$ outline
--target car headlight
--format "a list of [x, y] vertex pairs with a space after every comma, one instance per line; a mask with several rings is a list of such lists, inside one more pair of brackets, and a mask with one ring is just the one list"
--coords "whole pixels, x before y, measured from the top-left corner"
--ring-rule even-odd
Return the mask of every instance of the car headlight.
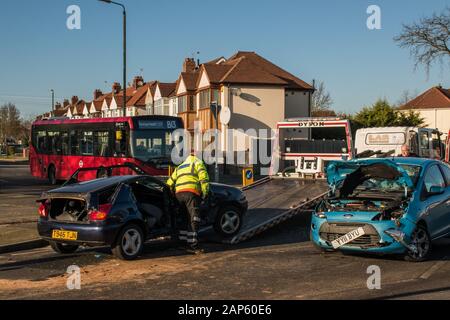
[[315, 210], [314, 214], [315, 216], [321, 219], [325, 219], [328, 217], [323, 213], [325, 212], [316, 212]]

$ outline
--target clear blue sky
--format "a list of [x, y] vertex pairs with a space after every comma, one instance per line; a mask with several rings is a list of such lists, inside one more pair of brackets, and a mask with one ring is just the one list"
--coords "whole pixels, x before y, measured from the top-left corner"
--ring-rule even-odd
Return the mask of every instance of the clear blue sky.
[[[338, 111], [353, 112], [381, 97], [396, 103], [404, 89], [421, 92], [438, 83], [450, 88], [449, 66], [433, 68], [428, 77], [423, 69], [414, 70], [414, 65], [408, 50], [398, 48], [392, 39], [401, 29], [402, 23], [408, 23], [440, 11], [450, 4], [449, 0], [410, 1], [406, 0], [290, 1], [286, 0], [170, 1], [124, 0], [128, 11], [128, 81], [142, 69], [146, 80], [176, 81], [184, 58], [199, 50], [202, 61], [221, 56], [227, 57], [239, 50], [254, 51], [308, 82], [316, 79], [323, 80], [334, 101], [333, 107]], [[113, 81], [121, 81], [121, 8], [92, 0], [2, 0], [0, 14], [0, 104], [10, 101], [16, 104], [25, 116], [41, 113], [50, 109], [50, 88], [55, 89], [57, 101], [75, 95], [91, 101], [94, 88], [108, 90]], [[366, 28], [367, 8], [371, 3], [381, 6], [382, 29], [370, 31]], [[81, 30], [66, 29], [67, 7], [73, 4], [81, 7]]]

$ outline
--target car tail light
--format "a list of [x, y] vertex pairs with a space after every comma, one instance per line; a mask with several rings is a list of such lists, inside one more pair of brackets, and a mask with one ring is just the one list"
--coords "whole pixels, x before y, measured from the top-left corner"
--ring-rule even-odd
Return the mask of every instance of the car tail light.
[[92, 210], [89, 214], [89, 219], [92, 221], [101, 221], [105, 220], [109, 212], [112, 207], [112, 204], [101, 204], [103, 205], [99, 205], [97, 210]]
[[38, 212], [40, 217], [48, 217], [50, 209], [50, 201], [48, 200], [41, 202], [40, 206], [39, 204]]

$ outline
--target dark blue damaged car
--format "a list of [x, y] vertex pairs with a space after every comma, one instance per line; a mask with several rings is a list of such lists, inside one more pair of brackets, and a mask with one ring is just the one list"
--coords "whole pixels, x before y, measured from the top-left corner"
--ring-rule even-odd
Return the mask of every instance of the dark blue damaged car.
[[[88, 170], [98, 170], [98, 168], [87, 168], [78, 170], [64, 186], [44, 193], [38, 201], [39, 209], [38, 232], [42, 238], [49, 241], [52, 248], [59, 253], [71, 253], [77, 250], [79, 246], [111, 246], [114, 255], [121, 259], [130, 260], [140, 256], [145, 241], [165, 236], [177, 237], [179, 227], [185, 224], [186, 213], [181, 213], [176, 199], [164, 182], [155, 177], [141, 174], [109, 176], [89, 181], [78, 182], [77, 176]], [[211, 183], [211, 193], [208, 199], [202, 203], [201, 214], [201, 227], [212, 226], [216, 233], [224, 238], [231, 237], [240, 231], [247, 208], [247, 199], [241, 190], [231, 186]], [[120, 165], [108, 168], [102, 168], [106, 174], [114, 169], [124, 172]]]

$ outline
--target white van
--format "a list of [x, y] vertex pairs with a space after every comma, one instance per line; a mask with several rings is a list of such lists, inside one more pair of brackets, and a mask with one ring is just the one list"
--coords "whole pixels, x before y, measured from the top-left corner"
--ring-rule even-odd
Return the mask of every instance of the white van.
[[383, 154], [388, 154], [392, 156], [396, 156], [401, 154], [401, 146], [405, 144], [409, 145], [411, 154], [419, 157], [439, 159], [443, 159], [445, 155], [445, 147], [441, 140], [441, 134], [438, 129], [411, 127], [375, 127], [371, 128], [357, 129], [355, 137], [355, 151], [358, 157], [371, 156]]

